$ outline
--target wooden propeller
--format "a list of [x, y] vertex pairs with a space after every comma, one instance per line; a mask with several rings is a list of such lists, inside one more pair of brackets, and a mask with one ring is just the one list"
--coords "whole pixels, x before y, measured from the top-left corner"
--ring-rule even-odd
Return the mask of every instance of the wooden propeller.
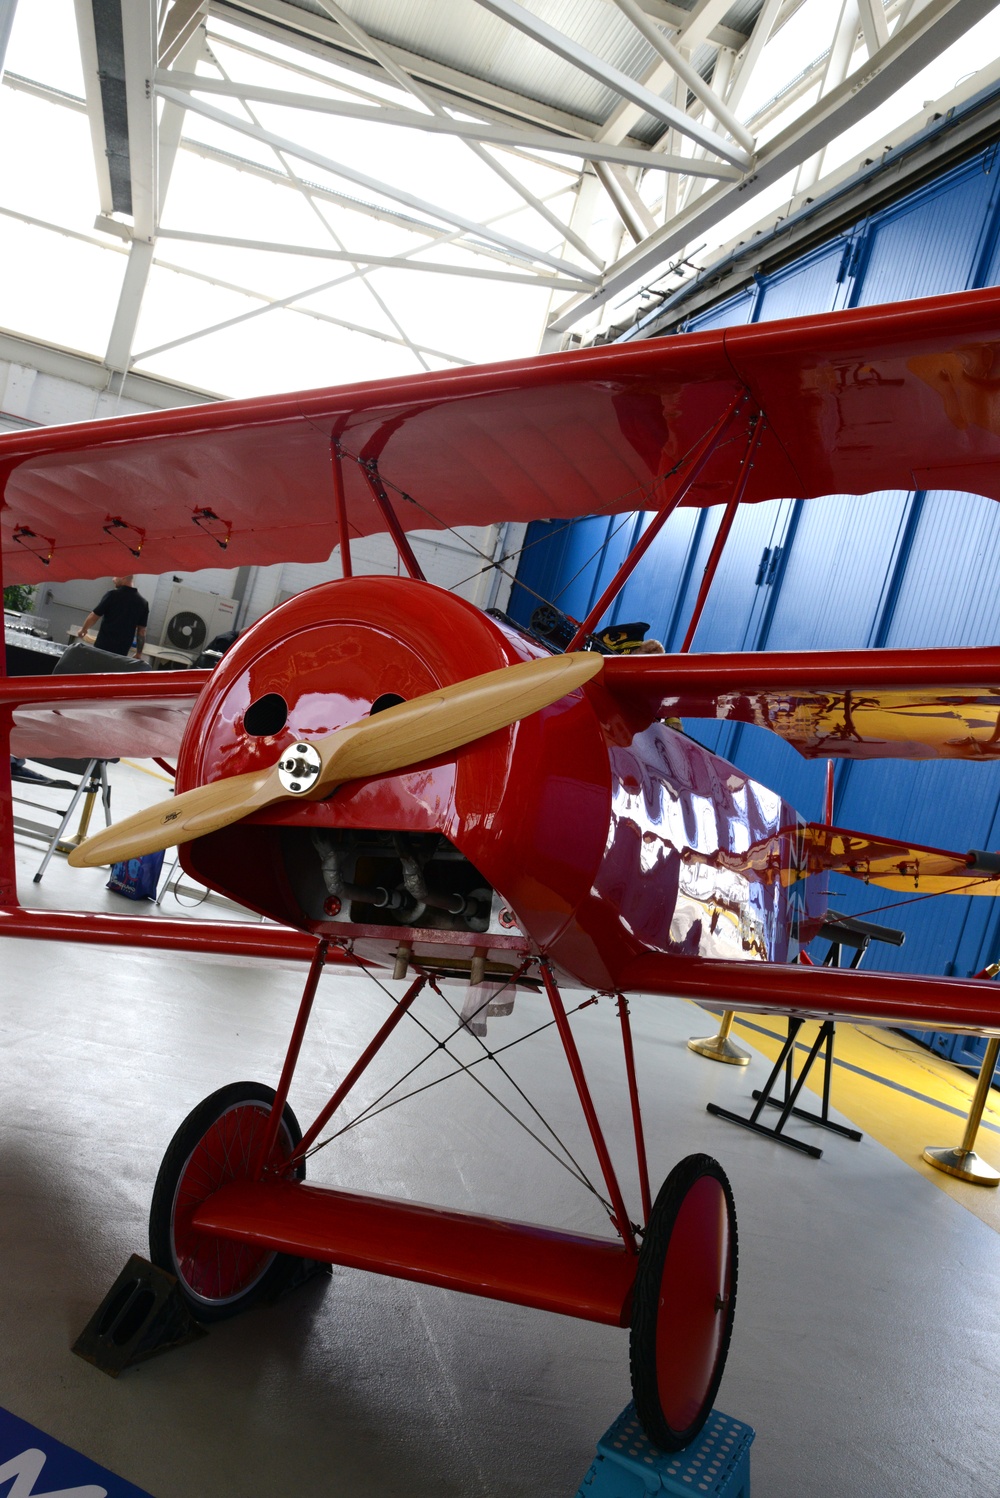
[[226, 826], [283, 799], [323, 799], [343, 782], [395, 772], [458, 748], [549, 706], [596, 675], [603, 666], [601, 654], [581, 652], [531, 661], [496, 670], [394, 706], [319, 739], [295, 743], [269, 768], [210, 782], [140, 812], [84, 840], [68, 857], [73, 867], [95, 867], [181, 844]]

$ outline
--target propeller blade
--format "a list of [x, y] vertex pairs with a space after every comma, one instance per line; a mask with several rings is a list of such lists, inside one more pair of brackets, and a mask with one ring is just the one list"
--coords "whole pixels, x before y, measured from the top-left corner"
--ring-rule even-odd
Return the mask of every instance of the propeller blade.
[[319, 787], [326, 790], [343, 781], [385, 774], [434, 758], [505, 727], [553, 703], [596, 675], [603, 667], [602, 655], [579, 651], [569, 655], [542, 658], [493, 671], [407, 701], [344, 728], [328, 738], [313, 742], [325, 762], [319, 776]]
[[86, 839], [71, 852], [68, 861], [73, 867], [95, 867], [175, 846], [224, 827], [285, 798], [321, 799], [345, 781], [391, 773], [439, 756], [503, 728], [555, 702], [595, 676], [604, 666], [601, 654], [580, 652], [509, 666], [399, 704], [317, 740], [301, 742], [284, 751], [283, 758], [269, 768], [211, 782], [142, 811]]
[[67, 861], [74, 867], [95, 867], [136, 857], [189, 841], [209, 828], [200, 825], [207, 820], [212, 830], [226, 826], [287, 795], [272, 766], [263, 771], [257, 771], [211, 782], [145, 809], [88, 837], [71, 852]]

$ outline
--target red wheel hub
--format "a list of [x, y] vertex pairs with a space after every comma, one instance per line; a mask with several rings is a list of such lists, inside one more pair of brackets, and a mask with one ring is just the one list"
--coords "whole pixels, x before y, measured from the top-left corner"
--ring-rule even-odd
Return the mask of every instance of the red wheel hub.
[[667, 1422], [678, 1431], [691, 1426], [708, 1397], [723, 1346], [728, 1302], [732, 1291], [729, 1217], [722, 1183], [710, 1176], [703, 1176], [692, 1185], [680, 1207], [671, 1233], [662, 1273], [656, 1331], [656, 1371], [660, 1403]]
[[[275, 1256], [272, 1251], [195, 1232], [191, 1221], [197, 1208], [222, 1185], [251, 1178], [270, 1111], [264, 1104], [237, 1104], [227, 1109], [205, 1133], [187, 1160], [179, 1181], [174, 1202], [172, 1227], [178, 1275], [192, 1294], [209, 1302], [224, 1302], [242, 1294], [262, 1276]], [[291, 1142], [283, 1125], [267, 1162], [269, 1169], [279, 1171], [291, 1152]]]

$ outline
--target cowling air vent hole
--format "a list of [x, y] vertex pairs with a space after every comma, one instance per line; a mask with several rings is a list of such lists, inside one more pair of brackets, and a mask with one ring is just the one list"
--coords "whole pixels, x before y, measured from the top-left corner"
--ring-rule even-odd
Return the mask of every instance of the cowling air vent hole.
[[288, 705], [283, 697], [276, 693], [268, 693], [250, 704], [244, 715], [243, 722], [244, 731], [253, 736], [271, 736], [281, 732], [286, 725], [288, 714]]
[[387, 709], [403, 703], [406, 699], [399, 695], [394, 693], [384, 693], [377, 698], [372, 704], [370, 711], [370, 717]]

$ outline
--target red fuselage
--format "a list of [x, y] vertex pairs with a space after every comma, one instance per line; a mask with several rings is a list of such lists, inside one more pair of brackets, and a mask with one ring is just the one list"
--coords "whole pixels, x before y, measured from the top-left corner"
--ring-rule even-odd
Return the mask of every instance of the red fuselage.
[[[652, 953], [787, 962], [815, 932], [826, 904], [822, 880], [794, 878], [796, 813], [779, 798], [691, 739], [606, 692], [598, 678], [552, 706], [448, 756], [399, 774], [345, 784], [324, 801], [288, 801], [182, 848], [182, 861], [193, 876], [277, 921], [348, 943], [365, 959], [392, 962], [401, 947], [433, 967], [467, 972], [474, 957], [494, 973], [509, 972], [527, 951], [545, 953], [570, 982], [614, 990], [628, 961]], [[287, 602], [255, 624], [220, 662], [189, 723], [178, 767], [177, 790], [271, 765], [295, 741], [320, 737], [383, 707], [543, 653], [533, 641], [433, 585], [397, 578], [365, 577], [324, 584]]]

